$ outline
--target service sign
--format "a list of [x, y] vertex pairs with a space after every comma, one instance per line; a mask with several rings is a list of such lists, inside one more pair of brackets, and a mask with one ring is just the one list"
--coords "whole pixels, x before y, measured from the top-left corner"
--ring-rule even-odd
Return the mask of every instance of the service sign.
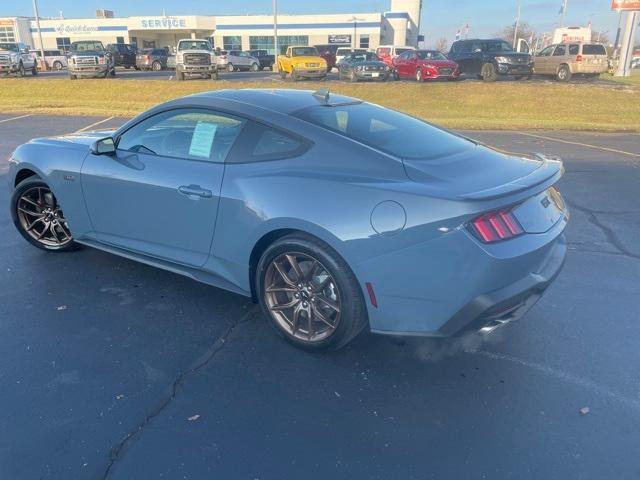
[[184, 18], [156, 17], [154, 18], [148, 18], [140, 20], [140, 26], [144, 29], [186, 29], [186, 21]]
[[612, 0], [612, 10], [621, 11], [619, 10], [628, 11], [632, 11], [636, 10], [640, 11], [640, 0]]

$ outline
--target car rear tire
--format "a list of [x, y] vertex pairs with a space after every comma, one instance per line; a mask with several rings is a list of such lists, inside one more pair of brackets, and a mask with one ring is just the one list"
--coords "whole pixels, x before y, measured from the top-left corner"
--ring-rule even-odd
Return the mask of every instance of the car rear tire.
[[210, 79], [214, 80], [218, 80], [219, 76], [218, 77], [218, 73], [217, 71], [215, 72], [210, 75], [209, 74]]
[[260, 70], [260, 68], [259, 64], [255, 63], [254, 62], [251, 66], [251, 71], [256, 72]]
[[53, 68], [58, 71], [62, 70], [63, 68], [63, 64], [59, 61], [55, 61], [53, 64]]
[[567, 82], [571, 79], [572, 75], [571, 71], [567, 65], [561, 65], [558, 69], [556, 76], [557, 80], [563, 82]]
[[353, 70], [351, 70], [349, 77], [350, 82], [355, 83], [357, 83], [359, 79], [355, 71]]
[[23, 64], [24, 63], [20, 62], [18, 70], [18, 74], [20, 77], [24, 77], [26, 73], [25, 74], [25, 69]]
[[497, 80], [497, 74], [496, 69], [494, 65], [490, 63], [486, 63], [482, 66], [481, 75], [483, 80], [487, 82], [493, 82]]
[[233, 72], [235, 69], [236, 68], [232, 65], [234, 64], [228, 63], [226, 68], [228, 72]]
[[286, 235], [268, 247], [258, 262], [255, 279], [256, 291], [263, 312], [279, 335], [295, 346], [309, 351], [334, 350], [344, 346], [360, 333], [367, 324], [366, 308], [361, 288], [348, 265], [330, 246], [315, 238], [301, 233]]
[[31, 70], [32, 77], [33, 76], [37, 76], [38, 74], [38, 70], [37, 65], [34, 64], [34, 65]]
[[156, 60], [152, 64], [152, 70], [154, 71], [158, 71], [162, 70], [162, 66], [161, 62], [160, 62]]
[[286, 79], [287, 75], [287, 73], [283, 70], [281, 66], [278, 67], [278, 72], [282, 80]]
[[423, 74], [421, 69], [416, 69], [415, 76], [416, 81], [420, 83], [424, 81], [424, 79]]
[[396, 81], [400, 79], [400, 77], [398, 73], [397, 69], [393, 69], [392, 74], [392, 76], [393, 80], [397, 80]]
[[39, 178], [32, 176], [20, 182], [13, 192], [11, 198], [11, 212], [13, 221], [20, 234], [31, 244], [43, 250], [60, 252], [74, 250], [78, 248], [69, 229], [67, 222], [55, 196], [46, 183]]

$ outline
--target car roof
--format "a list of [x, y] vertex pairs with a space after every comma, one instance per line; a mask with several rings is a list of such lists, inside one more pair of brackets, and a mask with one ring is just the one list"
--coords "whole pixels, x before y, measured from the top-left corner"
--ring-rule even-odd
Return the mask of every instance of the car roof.
[[[314, 91], [308, 90], [278, 89], [228, 89], [200, 93], [179, 99], [189, 103], [189, 99], [199, 98], [213, 100], [223, 100], [235, 102], [247, 106], [260, 108], [284, 114], [290, 114], [303, 108], [322, 103], [313, 95]], [[330, 103], [347, 103], [359, 101], [355, 98], [334, 94], [330, 94]]]

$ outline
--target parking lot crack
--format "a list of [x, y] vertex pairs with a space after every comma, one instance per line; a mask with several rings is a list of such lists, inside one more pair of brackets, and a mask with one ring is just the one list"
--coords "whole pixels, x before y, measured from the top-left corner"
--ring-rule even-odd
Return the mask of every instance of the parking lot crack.
[[[604, 235], [608, 243], [615, 247], [621, 255], [640, 260], [640, 254], [637, 254], [628, 249], [622, 242], [614, 231], [603, 223], [601, 221], [594, 210], [588, 208], [577, 204], [576, 203], [565, 198], [566, 202], [573, 208], [585, 214], [589, 222], [601, 231]], [[616, 212], [609, 212], [610, 214], [614, 214]], [[598, 212], [599, 214], [603, 214], [602, 212]]]
[[242, 324], [249, 320], [252, 314], [257, 310], [255, 306], [251, 306], [239, 320], [229, 324], [221, 336], [188, 368], [179, 373], [170, 386], [168, 395], [164, 398], [156, 408], [148, 414], [117, 443], [110, 449], [108, 461], [101, 477], [104, 480], [108, 479], [113, 468], [128, 446], [145, 428], [169, 406], [176, 397], [178, 390], [185, 378], [196, 373], [210, 363], [224, 348], [233, 332]]

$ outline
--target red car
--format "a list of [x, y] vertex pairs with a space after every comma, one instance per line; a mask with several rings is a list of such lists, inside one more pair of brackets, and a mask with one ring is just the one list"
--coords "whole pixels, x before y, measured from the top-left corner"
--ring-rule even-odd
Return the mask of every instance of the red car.
[[417, 50], [405, 52], [393, 59], [393, 74], [395, 79], [406, 78], [415, 78], [419, 83], [428, 79], [440, 79], [445, 78], [449, 80], [454, 80], [458, 78], [460, 73], [457, 63], [448, 59], [445, 55], [438, 51], [434, 50]]

